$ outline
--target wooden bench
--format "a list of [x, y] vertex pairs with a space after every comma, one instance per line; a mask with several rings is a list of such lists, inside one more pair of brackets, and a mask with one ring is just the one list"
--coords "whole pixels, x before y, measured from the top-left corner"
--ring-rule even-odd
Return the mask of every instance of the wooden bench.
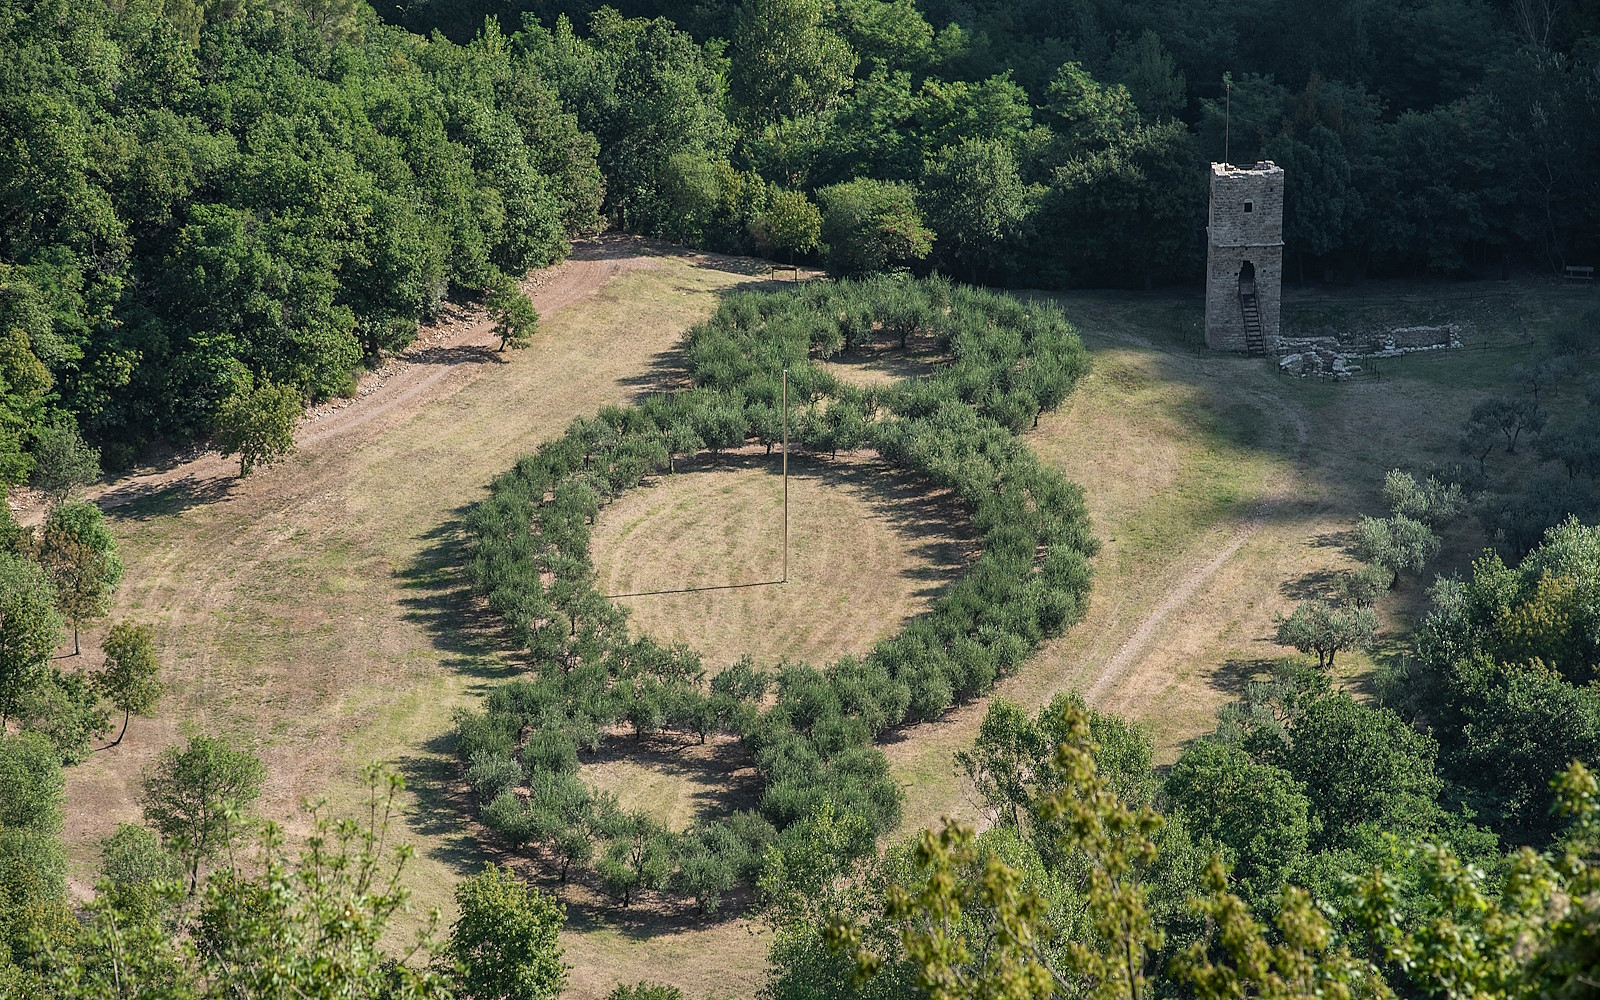
[[1595, 267], [1591, 266], [1576, 266], [1570, 265], [1565, 267], [1565, 277], [1567, 280], [1580, 281], [1592, 281], [1594, 277]]

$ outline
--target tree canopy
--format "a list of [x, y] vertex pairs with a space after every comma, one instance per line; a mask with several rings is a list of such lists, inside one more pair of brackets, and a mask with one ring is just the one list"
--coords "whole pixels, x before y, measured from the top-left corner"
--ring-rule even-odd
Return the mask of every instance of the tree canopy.
[[[106, 466], [122, 469], [153, 443], [207, 436], [241, 386], [281, 385], [312, 402], [349, 391], [363, 367], [406, 345], [449, 296], [475, 296], [564, 256], [572, 241], [607, 225], [717, 250], [803, 258], [849, 276], [905, 268], [1000, 284], [1138, 286], [1197, 277], [1204, 243], [1204, 162], [1222, 158], [1224, 117], [1235, 162], [1271, 157], [1286, 166], [1285, 246], [1291, 276], [1481, 272], [1509, 257], [1551, 271], [1600, 251], [1600, 202], [1591, 183], [1600, 131], [1585, 81], [1594, 73], [1597, 29], [1578, 4], [1512, 5], [1440, 0], [1375, 13], [1356, 6], [1272, 12], [1295, 33], [1260, 31], [1262, 13], [1245, 0], [1206, 5], [1084, 0], [1069, 15], [1049, 3], [768, 0], [450, 0], [251, 0], [218, 4], [54, 0], [5, 7], [0, 94], [11, 136], [0, 164], [7, 214], [0, 222], [0, 482], [68, 492]], [[1536, 399], [1489, 404], [1469, 428], [1467, 451], [1485, 460], [1495, 440], [1514, 451], [1543, 416]], [[1535, 391], [1559, 372], [1526, 369]]]

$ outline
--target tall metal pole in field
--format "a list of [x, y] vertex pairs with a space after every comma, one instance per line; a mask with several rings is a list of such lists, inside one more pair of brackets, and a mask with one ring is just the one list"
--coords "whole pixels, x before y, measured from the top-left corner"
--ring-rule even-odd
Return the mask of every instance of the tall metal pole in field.
[[787, 571], [789, 544], [789, 529], [787, 461], [789, 416], [787, 400], [788, 371], [786, 367], [783, 371], [782, 411], [783, 431], [782, 456], [783, 499], [783, 535], [782, 582], [787, 584]]

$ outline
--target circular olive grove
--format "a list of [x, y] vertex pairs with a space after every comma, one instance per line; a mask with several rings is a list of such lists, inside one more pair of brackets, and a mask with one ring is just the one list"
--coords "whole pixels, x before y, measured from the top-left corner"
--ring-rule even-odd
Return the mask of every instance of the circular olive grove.
[[[1078, 621], [1087, 604], [1094, 543], [1079, 488], [1040, 463], [1017, 435], [1065, 398], [1088, 367], [1082, 343], [1057, 308], [934, 279], [881, 278], [730, 295], [713, 318], [689, 331], [682, 352], [692, 386], [582, 420], [499, 477], [468, 519], [470, 580], [527, 655], [528, 674], [491, 690], [482, 708], [457, 717], [457, 745], [485, 827], [515, 850], [525, 850], [564, 879], [580, 874], [625, 907], [643, 891], [670, 892], [711, 913], [740, 885], [783, 886], [873, 851], [876, 837], [899, 823], [900, 792], [874, 739], [889, 728], [934, 718], [1015, 670], [1040, 643]], [[864, 655], [817, 666], [786, 662], [767, 672], [746, 658], [708, 678], [695, 651], [630, 634], [624, 613], [595, 589], [589, 532], [603, 506], [650, 475], [670, 474], [682, 457], [782, 439], [781, 372], [789, 370], [791, 442], [819, 456], [863, 448], [960, 499], [981, 539], [981, 553], [928, 611]], [[758, 776], [754, 808], [726, 810], [677, 833], [582, 782], [580, 758], [659, 733], [696, 741], [736, 738]], [[845, 384], [818, 363], [885, 337], [935, 339], [944, 362], [926, 376], [872, 389]]]

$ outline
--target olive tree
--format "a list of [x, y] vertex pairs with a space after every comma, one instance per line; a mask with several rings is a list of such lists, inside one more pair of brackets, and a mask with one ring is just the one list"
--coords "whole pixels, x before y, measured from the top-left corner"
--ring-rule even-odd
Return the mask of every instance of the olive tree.
[[1277, 618], [1276, 641], [1283, 645], [1291, 646], [1303, 653], [1317, 655], [1319, 668], [1332, 671], [1337, 652], [1370, 647], [1376, 635], [1378, 623], [1377, 615], [1370, 607], [1338, 608], [1319, 600], [1301, 602], [1288, 617]]
[[1386, 473], [1382, 492], [1394, 515], [1407, 517], [1433, 528], [1438, 528], [1459, 516], [1465, 507], [1465, 501], [1460, 484], [1443, 482], [1433, 475], [1420, 483], [1410, 474], [1395, 468]]
[[1538, 433], [1546, 424], [1546, 414], [1535, 397], [1506, 397], [1496, 396], [1478, 403], [1472, 410], [1466, 427], [1483, 427], [1497, 431], [1505, 438], [1507, 454], [1514, 454], [1518, 440], [1523, 432]]
[[1401, 514], [1388, 519], [1364, 517], [1357, 523], [1355, 545], [1357, 556], [1364, 561], [1395, 573], [1419, 573], [1438, 552], [1441, 542], [1427, 524]]

